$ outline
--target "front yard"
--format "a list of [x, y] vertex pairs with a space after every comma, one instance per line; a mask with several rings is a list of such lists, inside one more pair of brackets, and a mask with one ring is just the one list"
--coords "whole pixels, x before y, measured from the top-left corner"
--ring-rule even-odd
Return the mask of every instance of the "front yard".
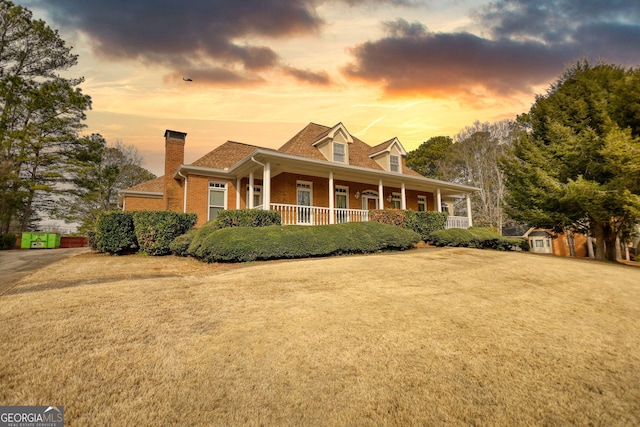
[[187, 258], [82, 254], [49, 267], [46, 274], [33, 274], [0, 299], [0, 405], [65, 405], [65, 425], [453, 425], [471, 424], [514, 425], [639, 425], [640, 413], [640, 268], [589, 261], [470, 249], [431, 249], [371, 255], [225, 265], [201, 263]]

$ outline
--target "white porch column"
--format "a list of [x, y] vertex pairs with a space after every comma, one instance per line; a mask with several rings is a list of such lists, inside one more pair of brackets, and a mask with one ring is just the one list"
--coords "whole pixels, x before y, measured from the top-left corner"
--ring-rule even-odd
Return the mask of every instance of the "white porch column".
[[236, 181], [236, 208], [238, 211], [241, 207], [241, 179], [239, 176]]
[[379, 181], [379, 204], [378, 208], [380, 209], [384, 209], [384, 196], [383, 183], [381, 179]]
[[472, 227], [473, 225], [472, 221], [471, 202], [470, 193], [467, 193], [466, 195], [467, 209], [467, 213], [469, 225], [469, 227]]
[[440, 188], [437, 188], [436, 201], [436, 208], [437, 212], [442, 212], [442, 205], [441, 192]]
[[329, 177], [329, 216], [330, 214], [329, 220], [329, 224], [335, 224], [335, 207], [334, 180], [334, 176], [333, 172], [330, 172]]
[[270, 163], [266, 162], [264, 166], [263, 173], [263, 185], [262, 189], [263, 195], [263, 210], [270, 210], [270, 200], [271, 184], [271, 180]]
[[406, 190], [404, 182], [403, 181], [401, 188], [401, 208], [402, 210], [406, 210], [407, 209], [406, 198]]
[[[253, 209], [254, 207], [254, 172], [250, 170], [249, 181], [249, 193], [247, 203], [247, 208], [249, 209]], [[264, 192], [264, 187], [263, 190]]]

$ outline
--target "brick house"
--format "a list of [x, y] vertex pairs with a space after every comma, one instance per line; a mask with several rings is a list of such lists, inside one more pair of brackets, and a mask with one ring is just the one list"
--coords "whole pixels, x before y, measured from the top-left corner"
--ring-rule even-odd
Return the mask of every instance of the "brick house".
[[[165, 132], [165, 175], [119, 192], [121, 207], [127, 211], [150, 209], [198, 213], [198, 226], [214, 218], [219, 210], [252, 208], [277, 210], [281, 213], [283, 225], [296, 224], [320, 225], [351, 221], [368, 221], [368, 210], [394, 208], [421, 211], [449, 211], [448, 228], [466, 228], [472, 225], [470, 194], [479, 188], [426, 178], [406, 167], [406, 152], [398, 139], [394, 138], [373, 147], [351, 135], [342, 123], [330, 127], [310, 123], [277, 150], [241, 143], [228, 141], [191, 164], [184, 164], [185, 133], [169, 130]], [[459, 216], [453, 211], [455, 202], [465, 199], [467, 204], [462, 203], [464, 215]]]

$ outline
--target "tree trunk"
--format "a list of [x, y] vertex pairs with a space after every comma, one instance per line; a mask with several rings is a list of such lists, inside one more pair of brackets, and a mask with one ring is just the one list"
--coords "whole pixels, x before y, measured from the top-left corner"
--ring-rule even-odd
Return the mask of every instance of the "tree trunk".
[[591, 236], [587, 236], [587, 245], [588, 257], [592, 259], [596, 258], [595, 257], [594, 251], [593, 248], [593, 241]]
[[616, 232], [612, 228], [609, 224], [603, 224], [603, 229], [605, 241], [605, 260], [613, 262], [617, 262], [618, 258], [619, 249], [618, 248], [618, 236]]
[[565, 229], [566, 238], [569, 250], [570, 256], [575, 258], [576, 256], [575, 246], [575, 242], [572, 231], [568, 229]]
[[593, 233], [596, 239], [596, 251], [595, 258], [599, 260], [605, 260], [606, 245], [605, 244], [605, 234], [603, 224], [599, 222], [594, 221], [592, 224]]

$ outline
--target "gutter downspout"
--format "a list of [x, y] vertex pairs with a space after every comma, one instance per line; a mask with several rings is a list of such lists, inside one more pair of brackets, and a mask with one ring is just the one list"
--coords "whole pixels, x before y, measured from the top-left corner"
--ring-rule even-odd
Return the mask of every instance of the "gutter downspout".
[[184, 182], [183, 201], [183, 213], [187, 213], [187, 193], [188, 181], [187, 176], [183, 175], [178, 168], [177, 174], [183, 178], [184, 178]]

